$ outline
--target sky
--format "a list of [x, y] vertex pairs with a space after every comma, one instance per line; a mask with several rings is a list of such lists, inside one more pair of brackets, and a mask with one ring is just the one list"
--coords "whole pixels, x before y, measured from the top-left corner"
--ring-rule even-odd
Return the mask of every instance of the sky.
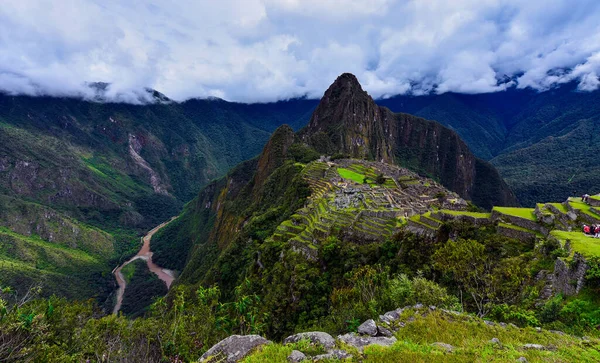
[[[0, 92], [14, 94], [94, 97], [90, 82], [110, 82], [105, 98], [129, 103], [144, 101], [144, 87], [156, 89], [174, 100], [213, 97], [242, 102], [267, 102], [298, 97], [319, 98], [340, 73], [349, 72], [355, 74], [365, 89], [375, 98], [410, 93], [416, 94], [453, 92], [468, 93], [498, 92], [510, 87], [548, 89], [562, 83], [576, 81], [583, 92], [600, 88], [600, 0], [588, 0], [245, 0], [0, 0]], [[497, 82], [509, 76], [509, 82]]]

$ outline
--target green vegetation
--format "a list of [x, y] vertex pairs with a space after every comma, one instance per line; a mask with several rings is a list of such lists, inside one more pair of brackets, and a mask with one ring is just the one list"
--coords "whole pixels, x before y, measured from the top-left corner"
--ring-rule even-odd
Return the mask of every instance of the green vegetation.
[[[600, 359], [600, 353], [597, 339], [582, 342], [579, 338], [567, 335], [561, 335], [547, 331], [541, 333], [532, 328], [521, 329], [512, 327], [489, 326], [479, 319], [468, 316], [451, 315], [436, 311], [425, 314], [410, 309], [402, 313], [401, 319], [406, 324], [395, 336], [399, 341], [389, 347], [374, 345], [367, 347], [362, 353], [351, 347], [343, 346], [353, 357], [349, 362], [460, 362], [481, 360], [499, 362], [513, 362], [524, 356], [528, 362], [561, 361], [570, 361], [593, 362]], [[305, 347], [300, 344], [289, 345], [274, 344], [265, 346], [241, 362], [247, 363], [260, 362], [283, 362], [294, 348], [305, 352]], [[523, 349], [524, 344], [539, 344], [545, 347], [554, 347], [548, 350]], [[451, 353], [446, 352], [444, 348], [434, 346], [438, 341], [454, 346]], [[492, 338], [498, 339], [501, 345], [491, 343]], [[415, 319], [410, 322], [408, 318]]]
[[455, 216], [462, 216], [460, 215], [468, 216], [476, 218], [490, 218], [491, 214], [489, 213], [476, 212], [462, 211], [447, 210], [443, 209], [438, 212]]
[[581, 198], [569, 198], [568, 200], [568, 204], [574, 209], [578, 210], [587, 215], [597, 220], [600, 219], [600, 215], [599, 215], [594, 212], [590, 210], [591, 206], [586, 203], [582, 202]]
[[137, 259], [126, 266], [122, 271], [127, 283], [127, 287], [124, 294], [121, 310], [124, 314], [130, 317], [142, 316], [152, 303], [155, 298], [163, 296], [167, 294], [168, 290], [164, 282], [159, 279], [155, 274], [150, 272], [147, 266], [147, 262], [142, 259]]
[[563, 243], [569, 240], [571, 248], [573, 252], [578, 252], [585, 257], [600, 257], [600, 239], [593, 238], [592, 236], [586, 235], [580, 231], [571, 232], [555, 230], [551, 232], [551, 235], [555, 237]]
[[493, 210], [506, 215], [513, 216], [526, 219], [533, 221], [537, 221], [534, 212], [534, 208], [521, 208], [501, 207], [494, 207]]
[[62, 245], [47, 242], [36, 236], [27, 237], [13, 232], [5, 227], [0, 227], [0, 275], [4, 284], [10, 284], [16, 287], [21, 291], [38, 284], [44, 287], [45, 293], [56, 292], [69, 297], [92, 296], [106, 294], [109, 287], [105, 282], [103, 274], [106, 261], [88, 254], [80, 250], [74, 249]]
[[355, 182], [361, 184], [363, 184], [366, 177], [362, 174], [357, 173], [353, 171], [343, 168], [337, 168], [337, 171], [342, 178], [354, 181]]
[[551, 205], [555, 207], [556, 209], [565, 214], [568, 212], [568, 208], [562, 203], [548, 203]]

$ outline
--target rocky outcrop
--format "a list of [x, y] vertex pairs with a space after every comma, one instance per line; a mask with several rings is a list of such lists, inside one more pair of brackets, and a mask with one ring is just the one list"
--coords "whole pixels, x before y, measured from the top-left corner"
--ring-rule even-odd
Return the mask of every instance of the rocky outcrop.
[[248, 335], [244, 336], [240, 335], [232, 335], [213, 346], [200, 358], [199, 362], [210, 363], [222, 362], [233, 363], [238, 361], [244, 358], [257, 348], [266, 344], [270, 344], [270, 341], [258, 335]]
[[385, 107], [377, 106], [373, 100], [363, 89], [354, 75], [346, 73], [338, 77], [325, 93], [306, 128], [301, 134], [302, 139], [320, 152], [329, 155], [340, 153], [355, 158], [365, 158], [388, 163], [395, 163], [437, 178], [449, 189], [458, 193], [464, 198], [471, 199], [477, 204], [486, 207], [494, 205], [516, 205], [516, 198], [491, 164], [475, 158], [466, 145], [455, 132], [436, 122], [405, 114], [395, 114]]
[[580, 292], [584, 285], [586, 272], [589, 267], [582, 255], [576, 252], [571, 263], [567, 264], [563, 259], [558, 258], [555, 263], [554, 272], [551, 278], [552, 287], [555, 293], [561, 293], [567, 295], [574, 295]]
[[303, 333], [299, 333], [288, 337], [284, 340], [284, 344], [296, 343], [302, 340], [306, 340], [313, 344], [319, 345], [328, 350], [335, 347], [335, 340], [330, 334], [322, 332], [305, 332]]
[[372, 345], [390, 346], [398, 340], [394, 337], [383, 337], [361, 336], [354, 333], [349, 333], [342, 335], [338, 336], [338, 339], [344, 343], [354, 347], [361, 351], [366, 347]]

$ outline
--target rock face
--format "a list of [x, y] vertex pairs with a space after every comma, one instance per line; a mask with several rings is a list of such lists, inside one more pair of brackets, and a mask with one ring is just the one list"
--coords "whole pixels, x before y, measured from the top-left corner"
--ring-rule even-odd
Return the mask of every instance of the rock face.
[[268, 340], [258, 335], [248, 335], [244, 336], [238, 335], [232, 335], [213, 346], [204, 354], [202, 356], [199, 361], [209, 363], [223, 362], [232, 363], [237, 362], [247, 356], [255, 349], [263, 345], [272, 343]]
[[394, 114], [389, 109], [376, 105], [372, 98], [364, 91], [354, 75], [346, 73], [338, 77], [325, 93], [319, 105], [313, 114], [308, 126], [301, 135], [303, 140], [320, 152], [331, 155], [341, 153], [356, 158], [366, 158], [389, 163], [395, 163], [431, 175], [439, 179], [444, 186], [483, 207], [490, 207], [494, 205], [516, 205], [516, 198], [491, 164], [476, 158], [456, 133], [436, 122], [405, 114]]
[[575, 253], [571, 266], [569, 266], [560, 258], [556, 260], [555, 265], [554, 272], [550, 280], [552, 285], [553, 290], [557, 293], [561, 293], [567, 295], [573, 295], [578, 293], [583, 288], [585, 281], [585, 276], [588, 266], [584, 258], [579, 253]]

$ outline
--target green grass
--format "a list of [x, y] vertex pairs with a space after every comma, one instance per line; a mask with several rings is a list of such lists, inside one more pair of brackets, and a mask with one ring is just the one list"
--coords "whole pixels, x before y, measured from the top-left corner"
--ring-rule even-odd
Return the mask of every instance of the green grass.
[[533, 208], [525, 208], [505, 207], [494, 207], [493, 210], [506, 215], [527, 219], [533, 221], [537, 221], [536, 217], [535, 217]]
[[121, 269], [121, 273], [122, 273], [125, 280], [128, 284], [130, 282], [135, 272], [135, 264], [133, 263], [129, 263]]
[[563, 243], [570, 239], [570, 243], [572, 251], [581, 253], [584, 257], [600, 257], [600, 240], [589, 236], [581, 232], [571, 232], [555, 230], [549, 233], [558, 239]]
[[596, 200], [600, 201], [600, 195], [593, 195], [588, 198]]
[[582, 202], [581, 198], [569, 198], [568, 201], [569, 205], [573, 208], [581, 211], [581, 212], [586, 214], [596, 219], [600, 219], [600, 215], [599, 215], [595, 213], [590, 210], [591, 206], [583, 202]]
[[351, 170], [343, 168], [337, 168], [337, 171], [340, 176], [345, 179], [351, 180], [358, 183], [362, 184], [365, 178], [364, 174], [360, 174]]
[[568, 209], [564, 204], [560, 203], [548, 203], [557, 209], [561, 212], [565, 214], [568, 212]]
[[446, 214], [457, 216], [462, 216], [460, 215], [468, 216], [476, 218], [490, 218], [491, 214], [489, 213], [472, 212], [464, 211], [444, 210], [440, 210], [439, 212]]

